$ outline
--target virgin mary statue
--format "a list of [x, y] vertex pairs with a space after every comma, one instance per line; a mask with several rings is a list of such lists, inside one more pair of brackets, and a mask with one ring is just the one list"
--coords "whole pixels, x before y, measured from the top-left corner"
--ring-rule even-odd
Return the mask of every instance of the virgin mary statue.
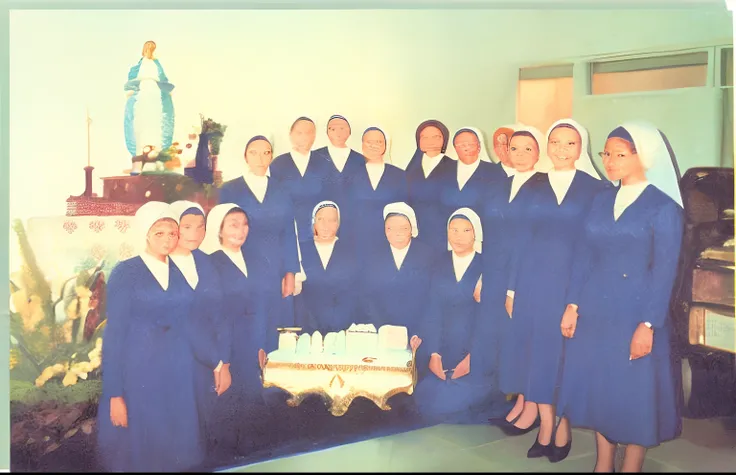
[[143, 45], [142, 57], [135, 66], [131, 67], [124, 88], [128, 97], [125, 109], [124, 125], [126, 146], [131, 156], [141, 155], [144, 147], [151, 146], [155, 152], [160, 152], [169, 148], [172, 143], [174, 124], [174, 111], [171, 95], [174, 85], [169, 82], [159, 61], [153, 55], [157, 45], [152, 41], [148, 41]]

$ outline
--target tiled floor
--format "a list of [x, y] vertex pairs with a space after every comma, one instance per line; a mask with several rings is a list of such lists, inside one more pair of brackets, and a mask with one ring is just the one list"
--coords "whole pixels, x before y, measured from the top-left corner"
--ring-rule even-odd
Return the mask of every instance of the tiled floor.
[[[573, 447], [567, 459], [554, 465], [543, 459], [530, 460], [524, 456], [536, 437], [534, 432], [518, 437], [506, 437], [499, 429], [489, 425], [468, 426], [440, 425], [391, 436], [378, 438], [315, 452], [278, 459], [229, 470], [236, 472], [430, 472], [484, 472], [503, 471], [592, 472], [595, 461], [595, 448], [593, 434], [587, 431], [573, 430]], [[649, 451], [644, 467], [644, 472], [722, 472], [736, 470], [736, 429], [732, 420], [686, 420], [682, 437]]]

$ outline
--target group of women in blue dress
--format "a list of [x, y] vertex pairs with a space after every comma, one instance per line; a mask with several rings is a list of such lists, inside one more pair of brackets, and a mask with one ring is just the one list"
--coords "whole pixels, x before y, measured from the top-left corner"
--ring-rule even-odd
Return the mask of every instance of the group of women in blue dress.
[[[600, 154], [606, 175], [599, 174], [590, 156], [588, 131], [572, 119], [556, 121], [545, 136], [532, 127], [501, 128], [493, 137], [496, 164], [488, 156], [481, 131], [467, 126], [451, 134], [439, 120], [424, 121], [416, 130], [416, 151], [405, 171], [387, 162], [391, 139], [380, 127], [369, 127], [362, 134], [362, 154], [345, 145], [352, 131], [346, 118], [335, 114], [326, 124], [330, 146], [312, 151], [317, 131], [313, 119], [301, 116], [290, 127], [292, 150], [272, 160], [273, 146], [266, 136], [256, 135], [245, 144], [243, 175], [222, 185], [218, 204], [207, 213], [193, 202], [145, 203], [136, 214], [141, 250], [139, 256], [118, 263], [109, 279], [108, 320], [103, 351], [103, 392], [99, 413], [99, 446], [107, 467], [115, 471], [196, 469], [214, 443], [246, 452], [270, 435], [273, 406], [259, 379], [268, 352], [277, 348], [278, 327], [296, 326], [323, 333], [347, 329], [353, 322], [407, 326], [419, 376], [412, 400], [427, 423], [495, 423], [511, 436], [539, 430], [527, 457], [563, 461], [572, 446], [572, 426], [596, 431], [598, 454], [595, 471], [613, 471], [616, 444], [626, 444], [624, 471], [640, 471], [647, 448], [680, 435], [680, 420], [669, 345], [669, 306], [684, 228], [676, 162], [665, 135], [649, 123], [625, 122], [610, 133]], [[451, 140], [458, 160], [445, 154]]]

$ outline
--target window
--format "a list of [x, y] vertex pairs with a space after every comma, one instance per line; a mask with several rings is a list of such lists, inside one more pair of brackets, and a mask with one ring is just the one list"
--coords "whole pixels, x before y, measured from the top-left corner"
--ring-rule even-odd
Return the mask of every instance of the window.
[[538, 128], [543, 134], [555, 121], [572, 116], [573, 89], [573, 65], [566, 65], [526, 68], [520, 69], [517, 93], [517, 122]]
[[733, 47], [729, 47], [727, 48], [721, 48], [721, 85], [728, 87], [734, 87], [733, 78]]
[[597, 62], [591, 63], [591, 91], [593, 95], [639, 92], [706, 86], [708, 70], [708, 53], [704, 51], [692, 53], [636, 59]]

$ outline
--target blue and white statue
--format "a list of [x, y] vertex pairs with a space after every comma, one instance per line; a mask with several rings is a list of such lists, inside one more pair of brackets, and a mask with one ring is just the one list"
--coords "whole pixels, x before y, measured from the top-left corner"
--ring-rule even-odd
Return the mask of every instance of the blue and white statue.
[[128, 98], [126, 102], [124, 124], [126, 146], [132, 157], [140, 156], [143, 152], [145, 147], [151, 147], [153, 151], [152, 157], [163, 151], [167, 150], [172, 144], [175, 117], [171, 95], [174, 85], [169, 82], [158, 59], [154, 58], [153, 54], [156, 48], [155, 42], [149, 40], [143, 45], [142, 57], [135, 66], [130, 69], [124, 88]]

